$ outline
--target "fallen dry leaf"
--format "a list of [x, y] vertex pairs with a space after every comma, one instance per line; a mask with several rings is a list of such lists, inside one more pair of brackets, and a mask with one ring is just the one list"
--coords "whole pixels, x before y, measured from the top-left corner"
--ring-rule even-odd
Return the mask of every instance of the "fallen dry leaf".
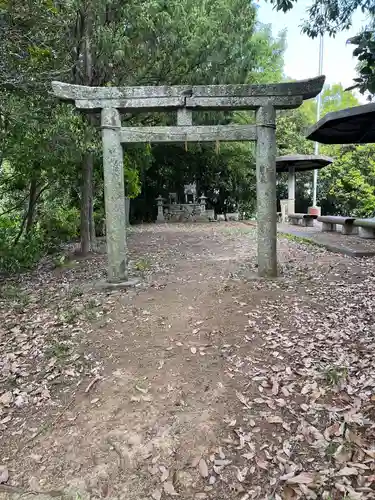
[[11, 391], [7, 391], [0, 396], [0, 405], [8, 406], [12, 403], [13, 399], [13, 395]]
[[9, 474], [8, 469], [6, 466], [2, 465], [0, 465], [0, 484], [2, 484], [7, 482], [9, 478]]
[[201, 476], [205, 478], [208, 477], [209, 473], [208, 468], [206, 461], [202, 458], [201, 458], [198, 464], [198, 468]]
[[236, 395], [239, 401], [245, 406], [250, 409], [251, 407], [246, 397], [241, 393], [237, 391], [236, 390]]
[[334, 456], [335, 461], [338, 463], [343, 464], [350, 461], [353, 453], [353, 450], [349, 447], [344, 445], [340, 445], [337, 449], [333, 456]]
[[163, 485], [164, 491], [167, 495], [174, 496], [178, 496], [178, 493], [176, 492], [172, 482], [170, 481], [165, 481]]
[[237, 468], [236, 476], [238, 481], [242, 483], [243, 482], [245, 481], [248, 471], [248, 467], [244, 467], [243, 469], [239, 469]]
[[[312, 484], [315, 482], [316, 478], [316, 473], [303, 472], [300, 474], [292, 477], [288, 477], [286, 480], [287, 485], [288, 484], [298, 484], [296, 485], [303, 484]], [[279, 480], [283, 480], [283, 475]]]
[[269, 423], [276, 424], [281, 424], [283, 423], [283, 419], [281, 417], [277, 416], [271, 416], [267, 418], [267, 422]]
[[344, 467], [344, 468], [337, 472], [336, 475], [339, 476], [351, 476], [355, 475], [355, 477], [359, 473], [357, 469], [353, 467]]
[[169, 471], [166, 467], [162, 466], [159, 466], [159, 469], [162, 474], [161, 475], [160, 481], [163, 482], [167, 480], [169, 476]]
[[258, 467], [262, 469], [267, 470], [269, 466], [269, 463], [261, 459], [257, 458], [255, 460]]
[[161, 500], [162, 492], [160, 489], [155, 489], [151, 494], [152, 499], [155, 500]]

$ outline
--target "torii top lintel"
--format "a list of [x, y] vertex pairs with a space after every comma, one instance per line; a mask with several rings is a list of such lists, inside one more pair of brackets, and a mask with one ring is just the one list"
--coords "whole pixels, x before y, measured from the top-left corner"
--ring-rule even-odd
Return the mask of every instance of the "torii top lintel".
[[57, 81], [51, 82], [54, 95], [65, 100], [74, 101], [78, 108], [92, 111], [110, 107], [126, 111], [164, 110], [181, 108], [194, 109], [254, 109], [270, 104], [279, 109], [283, 109], [299, 107], [303, 100], [315, 97], [322, 89], [326, 76], [320, 76], [315, 78], [292, 82], [273, 84], [251, 85], [241, 84], [243, 85], [154, 86], [113, 87], [91, 87], [69, 84]]

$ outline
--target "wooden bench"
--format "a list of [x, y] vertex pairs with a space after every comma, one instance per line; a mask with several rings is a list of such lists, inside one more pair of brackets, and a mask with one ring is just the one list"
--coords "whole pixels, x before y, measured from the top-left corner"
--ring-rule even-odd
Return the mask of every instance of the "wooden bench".
[[375, 218], [371, 218], [373, 219], [355, 219], [353, 223], [353, 225], [359, 228], [359, 236], [363, 238], [370, 239], [375, 239]]
[[307, 227], [313, 227], [313, 222], [317, 217], [318, 216], [314, 215], [299, 213], [290, 213], [292, 214], [288, 214], [288, 219], [290, 224], [295, 225], [301, 225]]
[[358, 228], [353, 225], [355, 219], [354, 217], [334, 216], [319, 216], [317, 220], [322, 223], [322, 231], [327, 232], [333, 232], [337, 230], [337, 226], [341, 226], [341, 233], [347, 235], [354, 234], [358, 234]]

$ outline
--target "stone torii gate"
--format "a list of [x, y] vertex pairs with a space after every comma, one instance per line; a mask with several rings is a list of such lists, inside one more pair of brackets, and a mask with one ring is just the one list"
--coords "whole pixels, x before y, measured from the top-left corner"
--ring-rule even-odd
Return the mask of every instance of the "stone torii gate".
[[[277, 277], [276, 170], [275, 164], [276, 146], [275, 134], [276, 126], [276, 109], [289, 109], [299, 107], [305, 99], [314, 98], [321, 90], [326, 77], [322, 76], [312, 79], [287, 83], [260, 85], [159, 86], [153, 87], [88, 87], [52, 81], [53, 95], [65, 100], [73, 101], [78, 109], [101, 113], [103, 152], [104, 185], [108, 262], [108, 281], [114, 283], [127, 282], [127, 261], [123, 159], [122, 143], [183, 142], [256, 141], [257, 217], [258, 247], [258, 274], [262, 277]], [[193, 124], [193, 110], [256, 110], [256, 125], [237, 125], [199, 126]], [[120, 112], [155, 112], [177, 111], [177, 126], [133, 127], [121, 127]]]

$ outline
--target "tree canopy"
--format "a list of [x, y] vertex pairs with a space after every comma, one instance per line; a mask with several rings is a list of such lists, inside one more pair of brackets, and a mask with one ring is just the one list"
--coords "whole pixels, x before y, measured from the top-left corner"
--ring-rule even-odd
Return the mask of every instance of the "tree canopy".
[[[353, 55], [358, 58], [358, 77], [354, 79], [354, 83], [351, 89], [358, 88], [361, 93], [369, 92], [371, 97], [375, 92], [375, 15], [375, 0], [312, 0], [310, 5], [307, 9], [308, 19], [304, 20], [302, 27], [302, 31], [313, 38], [320, 34], [327, 33], [332, 36], [341, 31], [348, 29], [352, 24], [352, 18], [355, 11], [360, 10], [369, 16], [368, 24], [359, 33], [347, 41], [356, 47], [354, 50]], [[277, 10], [281, 10], [285, 12], [291, 9], [300, 0], [270, 0]]]
[[[283, 55], [286, 34], [273, 38], [270, 26], [261, 25], [257, 19], [257, 9], [246, 0], [219, 0], [215, 2], [190, 0], [131, 0], [125, 4], [119, 0], [71, 0], [64, 2], [48, 0], [0, 0], [0, 270], [13, 270], [32, 265], [44, 254], [55, 249], [62, 241], [79, 238], [83, 254], [95, 249], [95, 237], [103, 234], [104, 220], [102, 154], [98, 115], [80, 114], [73, 106], [60, 102], [51, 95], [51, 79], [92, 86], [254, 83], [278, 82], [283, 80]], [[254, 145], [245, 143], [127, 146], [124, 152], [124, 162], [126, 194], [131, 200], [131, 221], [151, 221], [155, 219], [155, 198], [160, 194], [167, 197], [169, 192], [181, 192], [185, 183], [196, 182], [199, 192], [207, 195], [209, 204], [218, 212], [231, 211], [236, 207], [251, 216], [254, 212], [256, 195]], [[319, 190], [322, 205], [334, 212], [350, 209], [362, 214], [371, 210], [372, 171], [365, 167], [365, 159], [371, 152], [371, 146], [364, 152], [356, 148], [324, 147], [321, 151], [337, 158], [338, 167], [325, 169], [319, 177]], [[316, 119], [316, 101], [310, 100], [299, 109], [277, 113], [277, 138], [278, 154], [311, 153], [314, 145], [305, 139], [306, 130]], [[358, 104], [355, 97], [338, 84], [324, 88], [322, 99], [322, 113]], [[194, 119], [197, 124], [254, 123], [253, 112], [198, 112]], [[122, 118], [124, 124], [135, 125], [172, 124], [175, 117], [164, 113], [126, 114]], [[311, 174], [307, 173], [297, 177], [297, 206], [304, 211], [310, 203]], [[278, 179], [279, 198], [286, 197], [286, 179], [281, 175]], [[345, 179], [355, 174], [357, 190], [340, 178], [340, 171]], [[359, 194], [369, 193], [368, 203], [361, 203]]]
[[[92, 249], [96, 233], [100, 232], [104, 215], [101, 146], [98, 117], [78, 114], [72, 106], [60, 103], [50, 95], [50, 81], [56, 79], [76, 84], [106, 86], [137, 85], [247, 83], [275, 82], [282, 80], [284, 38], [274, 39], [269, 28], [257, 23], [255, 7], [246, 0], [219, 0], [215, 2], [188, 0], [131, 0], [125, 4], [118, 0], [71, 0], [67, 2], [8, 0], [0, 0], [0, 155], [6, 165], [0, 176], [1, 210], [5, 211], [2, 221], [3, 253], [16, 252], [25, 244], [26, 239], [38, 241], [37, 247], [47, 241], [54, 243], [59, 232], [64, 237], [80, 235], [83, 253]], [[216, 187], [215, 203], [240, 202], [253, 206], [254, 188], [252, 147], [244, 144], [220, 145], [220, 152], [214, 145], [192, 146], [186, 152], [184, 146], [131, 146], [124, 151], [125, 181], [127, 194], [132, 198], [132, 217], [138, 220], [153, 220], [156, 196], [195, 179], [208, 194]], [[171, 123], [173, 117], [162, 113], [161, 114], [124, 115], [123, 121], [130, 125]], [[234, 113], [201, 113], [196, 117], [199, 123], [228, 123], [235, 119]], [[61, 207], [71, 214], [69, 225], [62, 219]], [[48, 234], [54, 224], [53, 235]]]

